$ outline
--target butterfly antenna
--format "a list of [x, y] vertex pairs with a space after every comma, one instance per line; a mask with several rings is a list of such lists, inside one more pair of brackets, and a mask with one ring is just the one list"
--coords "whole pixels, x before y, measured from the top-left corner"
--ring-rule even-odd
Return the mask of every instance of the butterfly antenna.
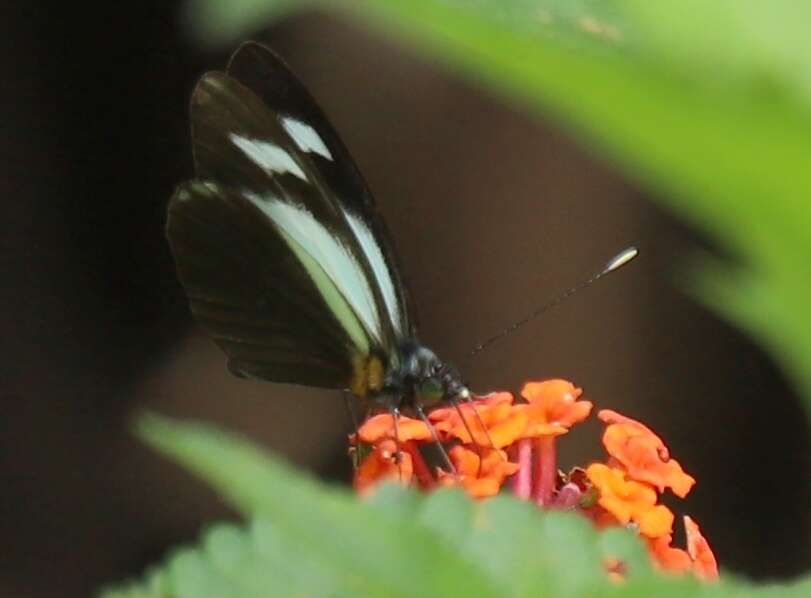
[[454, 477], [458, 477], [458, 473], [447, 452], [441, 442], [435, 428], [428, 418], [423, 409], [420, 405], [415, 406], [415, 411], [428, 428], [432, 436], [432, 438], [440, 453], [444, 465], [446, 465], [449, 471]]
[[466, 357], [471, 358], [489, 346], [550, 309], [556, 306], [575, 293], [605, 276], [617, 270], [634, 259], [639, 253], [636, 247], [630, 246], [616, 255], [597, 273], [561, 293], [548, 302], [486, 340], [482, 341], [471, 350]]

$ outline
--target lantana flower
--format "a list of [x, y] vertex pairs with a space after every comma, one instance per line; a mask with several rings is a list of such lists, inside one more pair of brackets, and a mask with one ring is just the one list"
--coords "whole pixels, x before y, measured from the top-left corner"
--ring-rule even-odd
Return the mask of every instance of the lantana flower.
[[717, 562], [708, 543], [701, 533], [697, 524], [688, 516], [684, 516], [683, 521], [687, 543], [686, 549], [675, 548], [671, 546], [672, 537], [669, 533], [648, 541], [648, 545], [655, 564], [664, 571], [674, 573], [692, 572], [699, 579], [711, 581], [718, 579]]
[[597, 417], [608, 425], [603, 436], [603, 443], [609, 455], [619, 463], [632, 479], [651, 484], [661, 492], [669, 487], [679, 498], [684, 498], [695, 483], [695, 479], [684, 472], [677, 461], [669, 458], [669, 452], [661, 439], [648, 428], [639, 422], [610, 410], [601, 410]]
[[[570, 510], [584, 515], [598, 527], [623, 526], [636, 531], [645, 542], [655, 565], [664, 572], [679, 574], [690, 573], [701, 580], [717, 580], [718, 570], [714, 555], [695, 522], [688, 515], [682, 518], [687, 540], [685, 549], [671, 546], [675, 514], [659, 500], [666, 490], [684, 499], [696, 482], [670, 454], [663, 440], [644, 424], [611, 410], [600, 410], [596, 417], [606, 425], [602, 439], [608, 457], [563, 473], [557, 469], [556, 442], [589, 416], [593, 407], [591, 401], [581, 400], [582, 390], [564, 379], [525, 383], [518, 402], [510, 392], [498, 392], [429, 412], [427, 420], [381, 414], [368, 418], [350, 438], [351, 450], [363, 456], [356, 468], [353, 486], [364, 495], [386, 479], [428, 491], [441, 486], [459, 486], [474, 498], [483, 499], [508, 489], [521, 499], [534, 501], [540, 508]], [[438, 441], [444, 458], [432, 470], [420, 449]], [[611, 579], [621, 579], [625, 573], [622, 562], [607, 562], [606, 569]]]
[[455, 473], [441, 472], [439, 482], [443, 485], [453, 485], [460, 484], [473, 498], [480, 498], [492, 496], [498, 493], [506, 478], [518, 471], [519, 465], [508, 461], [505, 452], [495, 448], [485, 448], [475, 451], [460, 445], [456, 445], [449, 450], [450, 459], [456, 469]]
[[473, 402], [460, 404], [458, 408], [448, 407], [435, 409], [428, 416], [442, 439], [449, 441], [455, 439], [464, 444], [474, 444], [485, 447], [500, 449], [512, 445], [528, 424], [527, 415], [514, 408], [512, 395], [507, 392], [497, 392], [480, 398]]

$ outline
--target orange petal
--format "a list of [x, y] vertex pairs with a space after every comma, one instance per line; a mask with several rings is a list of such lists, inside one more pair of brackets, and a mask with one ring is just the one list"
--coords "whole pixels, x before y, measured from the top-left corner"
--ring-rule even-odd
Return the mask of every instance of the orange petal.
[[454, 407], [436, 409], [428, 415], [443, 440], [457, 439], [466, 444], [472, 443], [471, 432], [475, 437], [475, 443], [483, 447], [490, 447], [491, 441], [494, 448], [500, 448], [513, 444], [525, 423], [524, 415], [514, 413], [512, 405], [513, 396], [509, 393], [494, 393], [486, 397]]
[[464, 488], [469, 495], [474, 498], [484, 498], [496, 495], [500, 490], [501, 486], [499, 482], [492, 478], [482, 478], [478, 479], [467, 479], [462, 482]]
[[665, 505], [657, 505], [642, 512], [637, 516], [637, 520], [640, 534], [650, 538], [656, 538], [671, 532], [674, 520], [674, 515]]
[[449, 455], [459, 475], [469, 477], [498, 477], [510, 475], [519, 469], [519, 464], [510, 462], [503, 451], [480, 447], [474, 450], [461, 445], [456, 445], [449, 450]]
[[[474, 409], [478, 411], [480, 415], [489, 409], [501, 405], [511, 405], [513, 402], [513, 397], [511, 393], [507, 392], [494, 392], [487, 395], [475, 397], [472, 401], [459, 404], [459, 408], [464, 412], [466, 417], [471, 416], [475, 417], [472, 411]], [[433, 422], [435, 422], [458, 418], [458, 412], [455, 406], [450, 406], [432, 410], [428, 418]]]
[[565, 411], [553, 414], [553, 421], [558, 422], [561, 426], [569, 427], [586, 419], [589, 415], [593, 407], [593, 403], [589, 401], [578, 401], [568, 406]]
[[656, 537], [671, 532], [673, 516], [667, 507], [657, 504], [657, 495], [654, 489], [642, 483], [627, 479], [624, 471], [612, 468], [596, 462], [587, 468], [586, 475], [599, 492], [598, 504], [615, 516], [619, 523], [625, 525], [632, 521], [638, 525], [640, 533], [648, 537]]
[[446, 472], [441, 472], [438, 483], [442, 486], [461, 486], [470, 497], [475, 498], [485, 498], [496, 495], [500, 490], [500, 486], [497, 481], [491, 478], [485, 478], [481, 479], [475, 478], [466, 478], [456, 477]]
[[374, 444], [384, 439], [398, 439], [402, 443], [411, 440], [423, 441], [432, 439], [431, 432], [422, 420], [400, 416], [397, 423], [397, 434], [395, 434], [394, 417], [386, 412], [368, 418], [358, 429], [357, 436], [363, 443]]
[[512, 393], [505, 391], [495, 391], [485, 395], [480, 395], [474, 396], [473, 404], [477, 404], [481, 403], [489, 405], [504, 404], [512, 404], [514, 400]]
[[482, 477], [486, 476], [497, 480], [500, 486], [507, 477], [519, 471], [520, 465], [509, 461], [505, 452], [500, 450], [487, 449], [482, 460]]
[[[588, 401], [577, 401], [583, 390], [562, 379], [555, 379], [541, 382], [530, 382], [525, 384], [521, 392], [522, 396], [528, 401], [527, 412], [530, 422], [527, 432], [528, 436], [535, 436], [544, 435], [544, 426], [554, 426], [548, 429], [550, 434], [557, 435], [565, 433], [569, 427], [584, 420], [589, 414], [592, 408], [592, 403]], [[560, 427], [564, 431], [557, 431]]]
[[413, 471], [413, 462], [410, 454], [401, 451], [399, 465], [395, 457], [397, 447], [395, 441], [386, 439], [380, 442], [375, 448], [363, 461], [355, 472], [353, 483], [354, 488], [361, 494], [366, 494], [382, 481], [387, 480], [398, 480], [407, 485], [411, 482]]
[[480, 498], [494, 495], [498, 493], [505, 479], [517, 471], [519, 465], [508, 461], [503, 451], [484, 448], [478, 449], [482, 454], [458, 444], [449, 451], [449, 456], [456, 469], [456, 475], [445, 472], [440, 472], [440, 484], [444, 486], [455, 485], [461, 485], [469, 495], [475, 498]]
[[[623, 415], [615, 411], [607, 409], [601, 409], [597, 415], [598, 419], [607, 424], [630, 424], [635, 426], [653, 436], [656, 436], [652, 430], [640, 422], [629, 417]], [[668, 451], [662, 442], [662, 450]]]
[[672, 534], [666, 534], [657, 538], [649, 540], [648, 545], [654, 563], [659, 568], [664, 571], [675, 573], [685, 573], [691, 570], [692, 564], [690, 557], [686, 551], [671, 546], [672, 538]]
[[649, 541], [648, 545], [655, 564], [665, 571], [680, 573], [692, 572], [697, 578], [706, 581], [714, 581], [718, 579], [718, 570], [715, 558], [707, 542], [701, 534], [699, 528], [690, 517], [685, 516], [683, 519], [686, 532], [687, 550], [671, 547], [672, 536], [668, 534]]
[[527, 415], [515, 407], [511, 408], [503, 419], [493, 424], [488, 430], [490, 438], [494, 448], [500, 449], [511, 445], [519, 439], [527, 426]]
[[608, 453], [626, 469], [631, 479], [652, 484], [662, 493], [668, 487], [678, 496], [684, 498], [695, 483], [695, 479], [683, 471], [681, 465], [674, 459], [670, 459], [669, 452], [662, 440], [648, 428], [639, 422], [610, 410], [601, 410], [598, 414], [599, 419], [608, 424], [603, 436], [603, 443]]
[[478, 423], [474, 424], [463, 422], [459, 417], [433, 422], [435, 428], [442, 442], [447, 442], [456, 439], [460, 440], [463, 444], [471, 444], [472, 438], [468, 430], [474, 431], [474, 426], [476, 426], [474, 434], [482, 435], [481, 429]]
[[711, 549], [707, 541], [702, 535], [698, 526], [688, 515], [683, 517], [686, 532], [687, 546], [687, 551], [693, 563], [693, 573], [700, 579], [708, 581], [712, 581], [717, 580], [719, 576], [717, 562]]
[[463, 477], [474, 477], [479, 470], [480, 458], [475, 452], [460, 445], [451, 448], [449, 452], [449, 456], [456, 470], [458, 476]]
[[554, 404], [561, 402], [573, 403], [582, 393], [582, 389], [575, 387], [571, 382], [561, 379], [552, 379], [539, 382], [527, 382], [522, 389], [521, 394], [529, 403]]
[[547, 423], [545, 411], [537, 405], [527, 404], [513, 406], [514, 411], [523, 413], [527, 422], [520, 436], [522, 438], [537, 438], [543, 436], [559, 436], [567, 433], [569, 429], [557, 422]]

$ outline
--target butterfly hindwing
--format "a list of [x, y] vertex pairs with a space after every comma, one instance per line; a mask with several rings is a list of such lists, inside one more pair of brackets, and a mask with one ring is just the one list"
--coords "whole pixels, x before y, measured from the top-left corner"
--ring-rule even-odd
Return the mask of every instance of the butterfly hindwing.
[[185, 288], [194, 316], [229, 357], [229, 366], [236, 374], [281, 382], [305, 383], [312, 386], [344, 387], [352, 374], [352, 352], [358, 347], [332, 312], [326, 309], [315, 283], [290, 250], [273, 222], [239, 193], [209, 182], [191, 181], [180, 186], [173, 197], [170, 206], [168, 231], [180, 278]]

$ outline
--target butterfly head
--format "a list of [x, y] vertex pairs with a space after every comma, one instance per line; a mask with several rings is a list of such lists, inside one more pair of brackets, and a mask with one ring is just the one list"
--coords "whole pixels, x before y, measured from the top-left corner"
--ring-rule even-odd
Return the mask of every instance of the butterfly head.
[[456, 370], [442, 361], [433, 351], [415, 341], [411, 341], [400, 346], [400, 366], [389, 373], [385, 386], [387, 393], [402, 397], [403, 404], [411, 406], [430, 407], [447, 400], [468, 400], [470, 393], [466, 386], [462, 383]]

